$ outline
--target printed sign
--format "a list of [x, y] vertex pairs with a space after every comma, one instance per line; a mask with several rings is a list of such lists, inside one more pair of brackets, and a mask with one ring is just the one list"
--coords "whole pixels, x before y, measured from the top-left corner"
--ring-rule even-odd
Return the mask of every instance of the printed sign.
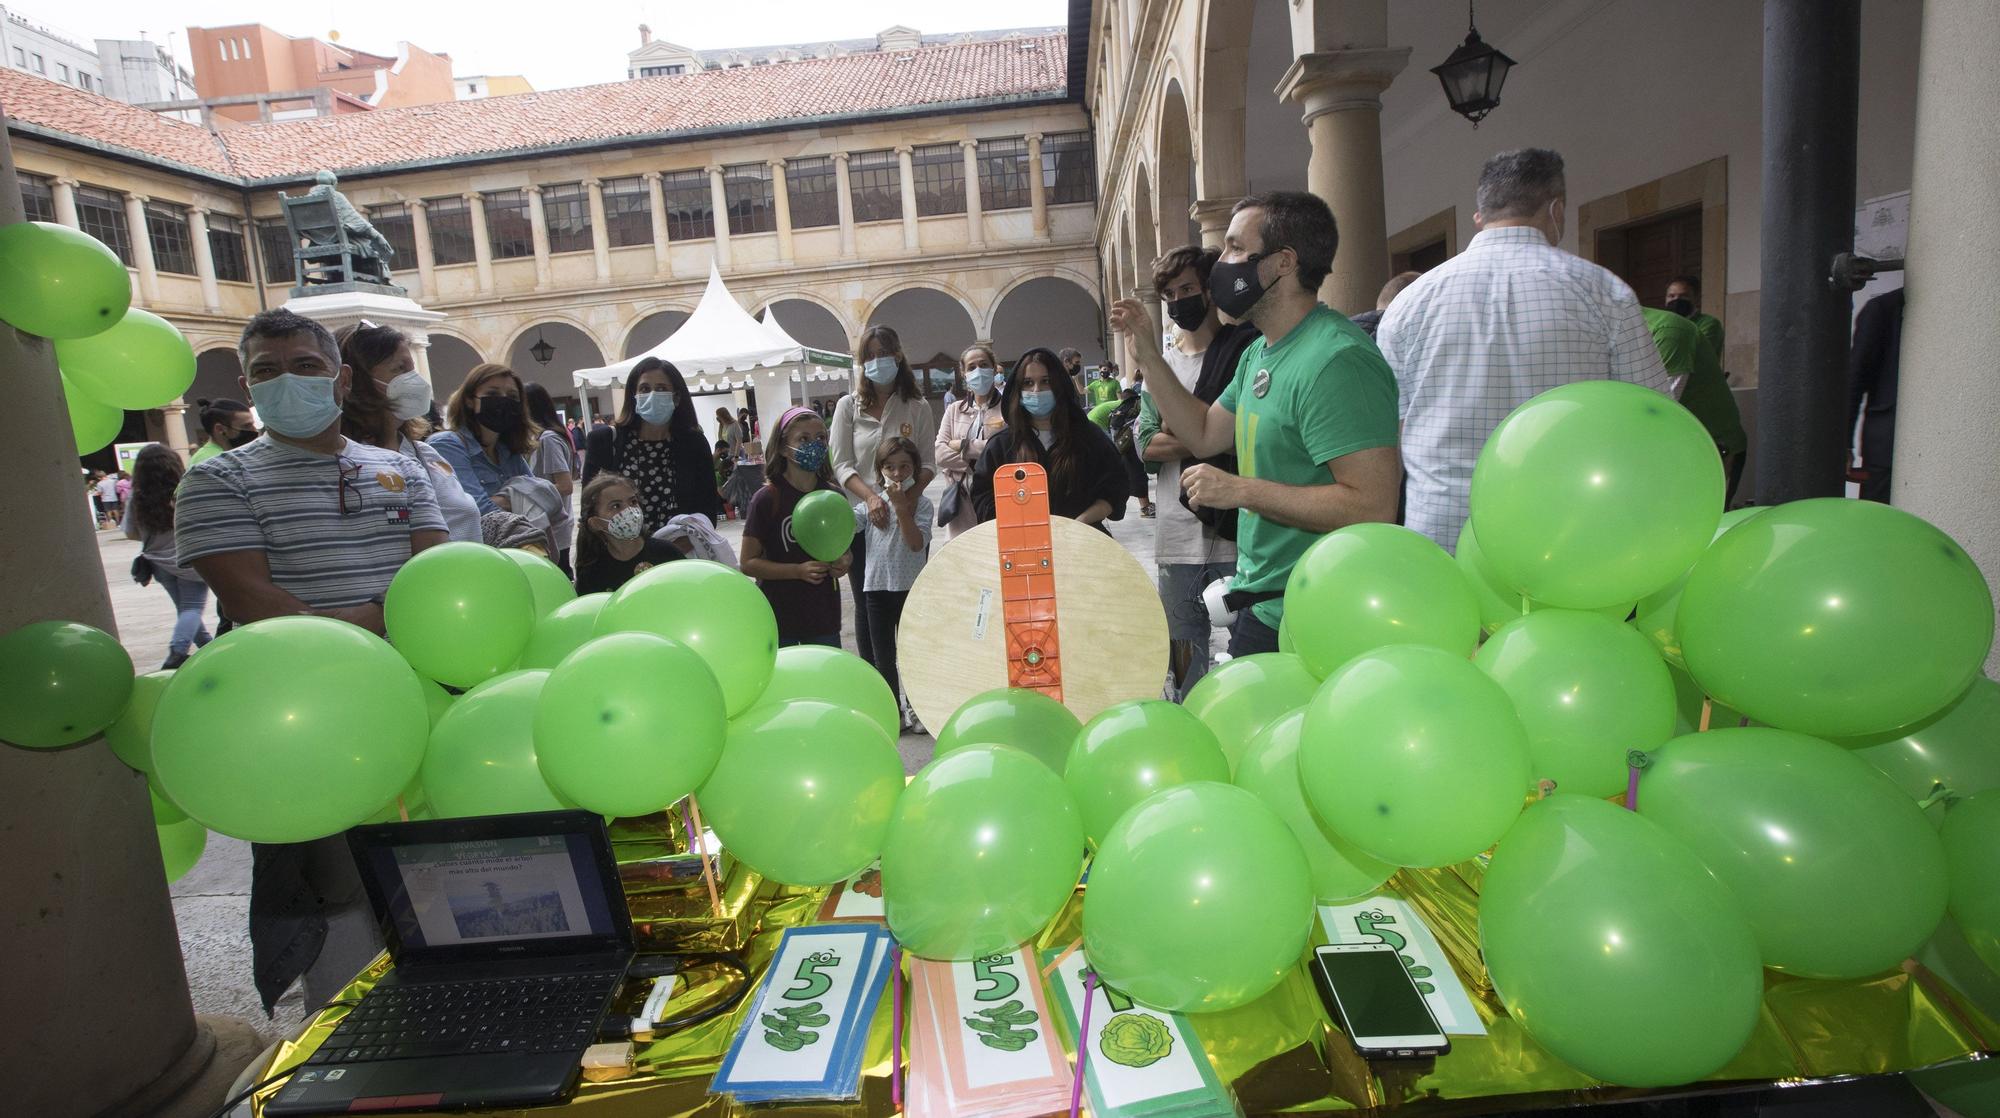
[[1414, 910], [1395, 897], [1379, 894], [1357, 903], [1319, 907], [1320, 918], [1329, 944], [1387, 943], [1396, 949], [1446, 1035], [1484, 1036], [1487, 1032], [1442, 948]]

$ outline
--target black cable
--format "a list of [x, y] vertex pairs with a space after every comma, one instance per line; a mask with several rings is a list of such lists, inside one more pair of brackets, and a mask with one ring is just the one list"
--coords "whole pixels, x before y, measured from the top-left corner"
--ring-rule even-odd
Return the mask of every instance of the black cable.
[[[731, 952], [674, 953], [671, 957], [678, 961], [678, 969], [661, 973], [684, 973], [691, 964], [718, 963], [735, 972], [741, 979], [727, 997], [703, 1009], [663, 1021], [650, 1023], [642, 1030], [656, 1035], [693, 1026], [729, 1013], [739, 1005], [753, 984], [747, 964], [739, 954]], [[622, 1020], [608, 1020], [599, 1032], [600, 1039], [613, 1040], [628, 1039], [632, 1034], [630, 1018]]]

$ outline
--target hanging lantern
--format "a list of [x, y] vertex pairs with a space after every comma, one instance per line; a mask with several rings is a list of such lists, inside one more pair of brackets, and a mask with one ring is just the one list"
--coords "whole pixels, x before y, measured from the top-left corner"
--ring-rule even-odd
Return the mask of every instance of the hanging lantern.
[[1431, 70], [1440, 80], [1451, 108], [1471, 121], [1475, 127], [1500, 101], [1500, 94], [1509, 71], [1515, 64], [1514, 60], [1482, 40], [1474, 24], [1473, 7], [1468, 3], [1468, 36], [1443, 63]]
[[537, 363], [545, 366], [549, 364], [555, 352], [555, 347], [546, 342], [542, 335], [542, 329], [538, 326], [537, 333], [537, 342], [528, 350]]

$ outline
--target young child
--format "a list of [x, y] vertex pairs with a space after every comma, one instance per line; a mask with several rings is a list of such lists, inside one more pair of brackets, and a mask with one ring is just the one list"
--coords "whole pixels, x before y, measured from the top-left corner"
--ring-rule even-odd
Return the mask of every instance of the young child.
[[[865, 536], [866, 560], [863, 595], [866, 617], [857, 619], [857, 625], [867, 623], [882, 672], [893, 693], [902, 701], [896, 659], [896, 631], [908, 594], [925, 563], [935, 518], [932, 503], [915, 484], [920, 461], [916, 444], [904, 437], [883, 438], [876, 455], [876, 488], [891, 507], [890, 523], [878, 529], [868, 518], [865, 504], [855, 504], [857, 530]], [[905, 702], [903, 722], [905, 732], [926, 733]]]
[[672, 543], [644, 536], [644, 513], [635, 486], [623, 476], [607, 472], [598, 474], [584, 487], [579, 504], [583, 528], [576, 539], [574, 557], [575, 585], [578, 594], [616, 591], [638, 573], [659, 563], [683, 558], [683, 552]]
[[748, 506], [742, 543], [741, 571], [759, 582], [777, 618], [780, 646], [812, 644], [840, 647], [841, 616], [838, 583], [851, 565], [851, 551], [831, 563], [816, 561], [796, 542], [791, 529], [792, 511], [802, 497], [818, 489], [843, 492], [832, 480], [826, 422], [809, 407], [791, 407], [771, 425], [764, 462], [766, 484], [755, 493]]

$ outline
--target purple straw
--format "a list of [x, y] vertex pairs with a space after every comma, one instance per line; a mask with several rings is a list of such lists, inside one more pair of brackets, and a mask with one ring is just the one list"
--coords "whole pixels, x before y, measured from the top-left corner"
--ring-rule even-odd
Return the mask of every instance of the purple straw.
[[1088, 1050], [1090, 1013], [1096, 984], [1094, 970], [1085, 970], [1085, 998], [1081, 1016], [1076, 1068], [1073, 1081], [1070, 1109], [1070, 1118], [1078, 1118], [1083, 1079]]
[[1628, 783], [1625, 798], [1625, 808], [1630, 811], [1636, 811], [1640, 774], [1640, 770], [1636, 767], [1628, 767]]
[[892, 972], [890, 978], [892, 990], [892, 1102], [899, 1111], [902, 1107], [902, 1088], [903, 1072], [902, 1063], [903, 995], [900, 968], [900, 948], [892, 945], [891, 952]]

